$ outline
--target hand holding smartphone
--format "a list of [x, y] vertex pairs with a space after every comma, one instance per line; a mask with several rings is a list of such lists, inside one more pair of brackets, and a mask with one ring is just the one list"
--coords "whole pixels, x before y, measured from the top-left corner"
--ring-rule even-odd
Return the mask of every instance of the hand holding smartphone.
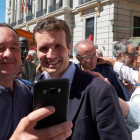
[[69, 93], [70, 83], [69, 79], [65, 78], [61, 78], [63, 79], [51, 79], [41, 80], [37, 81], [34, 85], [34, 110], [35, 110], [44, 106], [54, 106], [55, 108], [55, 113], [38, 122], [36, 126], [35, 125], [35, 129], [38, 129], [47, 127], [55, 125], [61, 123], [65, 121], [67, 121], [68, 102], [69, 98]]

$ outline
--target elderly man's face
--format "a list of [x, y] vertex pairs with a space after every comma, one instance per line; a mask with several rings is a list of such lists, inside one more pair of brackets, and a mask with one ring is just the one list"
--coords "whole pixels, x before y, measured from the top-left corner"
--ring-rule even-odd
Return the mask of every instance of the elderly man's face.
[[25, 60], [28, 54], [29, 48], [29, 44], [25, 41], [20, 41], [20, 47], [21, 53], [21, 57], [22, 61], [24, 58]]
[[95, 69], [97, 62], [96, 51], [93, 45], [89, 43], [85, 43], [87, 44], [79, 44], [78, 49], [81, 56], [82, 57], [77, 59], [80, 61], [81, 67], [82, 69], [87, 70], [91, 70]]
[[122, 58], [122, 60], [121, 61], [126, 65], [130, 67], [132, 67], [134, 62], [135, 61], [137, 57], [135, 56], [137, 56], [136, 52], [136, 48], [134, 47], [130, 44], [128, 47], [127, 51]]

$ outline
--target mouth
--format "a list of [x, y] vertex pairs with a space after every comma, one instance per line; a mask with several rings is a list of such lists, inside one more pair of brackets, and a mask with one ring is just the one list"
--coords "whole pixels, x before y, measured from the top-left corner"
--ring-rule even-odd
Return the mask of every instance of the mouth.
[[49, 62], [45, 62], [51, 67], [52, 67], [58, 64], [59, 62], [59, 60], [55, 61]]
[[4, 62], [1, 64], [13, 64], [15, 62]]

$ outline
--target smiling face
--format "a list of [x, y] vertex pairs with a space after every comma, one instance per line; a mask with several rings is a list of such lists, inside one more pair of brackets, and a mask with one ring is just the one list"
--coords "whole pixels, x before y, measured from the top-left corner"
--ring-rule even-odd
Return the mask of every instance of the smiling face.
[[[96, 50], [94, 46], [92, 44], [88, 43], [81, 43], [80, 45], [79, 43], [78, 50], [81, 56], [81, 58], [78, 58], [77, 56], [77, 58], [81, 65], [81, 68], [84, 70], [92, 70], [96, 68], [97, 60], [96, 54]], [[85, 58], [89, 56], [92, 56], [91, 59], [87, 60], [83, 58]]]
[[68, 54], [70, 53], [71, 46], [70, 44], [68, 49], [66, 43], [66, 36], [64, 31], [45, 31], [41, 33], [37, 32], [36, 31], [35, 36], [37, 47], [37, 54], [39, 61], [41, 65], [44, 69], [46, 71], [49, 73], [51, 78], [60, 78], [62, 76], [69, 66], [69, 58]]
[[[10, 29], [6, 27], [0, 27], [0, 79], [6, 80], [6, 76], [11, 76], [13, 78], [16, 74], [21, 64], [21, 56], [19, 44], [19, 40], [18, 37], [15, 32]], [[3, 76], [4, 78], [4, 79], [2, 78]]]
[[132, 56], [128, 54], [129, 53], [131, 53], [136, 54], [136, 48], [130, 44], [129, 43], [127, 50], [127, 52], [129, 52], [124, 54], [124, 55], [121, 60], [121, 62], [125, 64], [125, 65], [129, 67], [133, 67], [133, 64], [137, 57], [136, 56], [136, 55], [133, 56], [132, 54]]

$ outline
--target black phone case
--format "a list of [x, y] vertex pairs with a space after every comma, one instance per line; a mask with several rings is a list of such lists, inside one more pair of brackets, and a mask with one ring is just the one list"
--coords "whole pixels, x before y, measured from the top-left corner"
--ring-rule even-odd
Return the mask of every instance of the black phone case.
[[34, 110], [35, 110], [44, 106], [50, 106], [50, 105], [55, 107], [55, 113], [37, 122], [37, 124], [35, 127], [35, 129], [38, 129], [47, 127], [55, 125], [63, 122], [67, 120], [68, 103], [69, 97], [69, 91], [70, 83], [69, 79], [65, 78], [61, 78], [63, 79], [57, 79], [41, 80], [37, 81], [34, 85]]

